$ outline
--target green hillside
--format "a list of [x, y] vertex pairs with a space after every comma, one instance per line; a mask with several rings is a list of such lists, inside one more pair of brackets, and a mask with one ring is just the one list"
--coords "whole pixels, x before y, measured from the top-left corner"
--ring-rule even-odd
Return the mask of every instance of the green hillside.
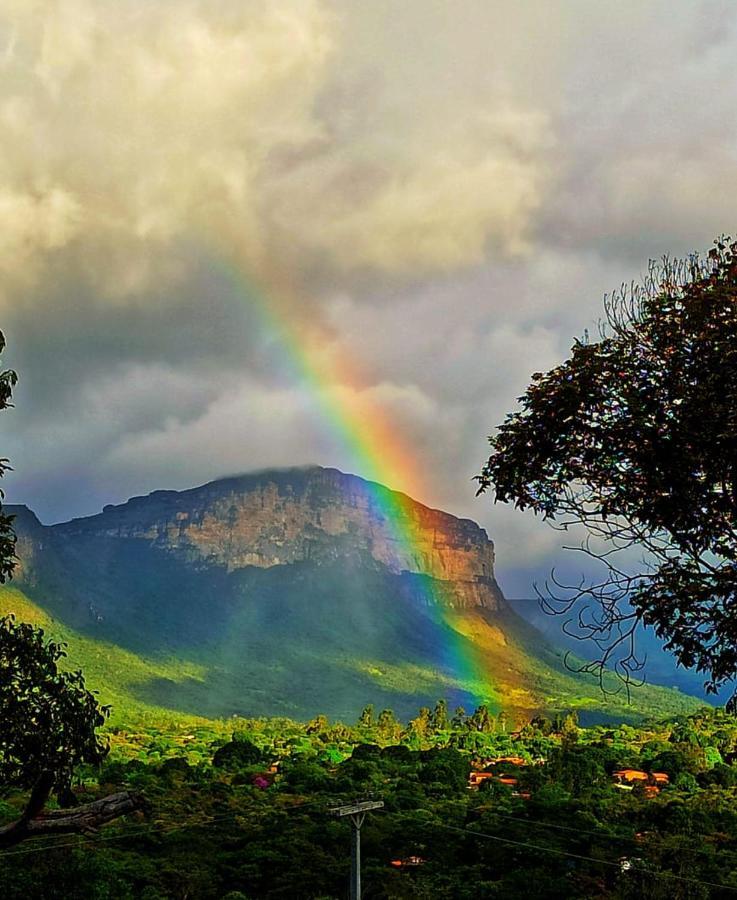
[[[251, 607], [244, 607], [228, 625], [232, 640], [196, 647], [138, 652], [73, 629], [14, 586], [0, 589], [0, 614], [14, 613], [18, 618], [41, 625], [52, 638], [68, 643], [69, 666], [83, 668], [90, 688], [99, 691], [101, 701], [113, 705], [112, 722], [183, 720], [200, 717], [283, 715], [305, 720], [320, 712], [350, 720], [365, 703], [393, 708], [403, 718], [442, 696], [460, 700], [483, 699], [494, 711], [504, 707], [512, 718], [525, 718], [540, 710], [577, 709], [584, 720], [636, 721], [649, 717], [693, 711], [704, 702], [660, 686], [635, 687], [629, 704], [625, 695], [604, 696], [595, 681], [565, 670], [555, 650], [541, 643], [537, 632], [508, 610], [491, 621], [478, 611], [459, 613], [449, 622], [433, 621], [433, 639], [451, 640], [470, 656], [479, 655], [495, 676], [492, 684], [447, 673], [423, 658], [421, 641], [409, 640], [411, 628], [418, 637], [417, 619], [395, 604], [376, 610], [377, 596], [372, 597], [384, 647], [382, 653], [364, 654], [360, 648], [367, 643], [366, 634], [357, 630], [355, 621], [342, 622], [325, 598], [316, 607], [314, 591], [309, 608], [268, 607], [273, 626], [266, 631]], [[342, 642], [344, 653], [335, 652]], [[272, 649], [279, 645], [278, 658]]]
[[110, 723], [153, 720], [160, 722], [175, 721], [188, 717], [140, 700], [139, 690], [153, 679], [164, 678], [177, 681], [202, 677], [202, 672], [197, 667], [179, 660], [147, 659], [115, 645], [83, 636], [46, 612], [33, 602], [18, 588], [0, 585], [0, 616], [12, 614], [18, 619], [42, 627], [48, 637], [67, 644], [67, 666], [71, 669], [81, 668], [85, 674], [88, 687], [99, 693], [100, 703], [112, 705]]

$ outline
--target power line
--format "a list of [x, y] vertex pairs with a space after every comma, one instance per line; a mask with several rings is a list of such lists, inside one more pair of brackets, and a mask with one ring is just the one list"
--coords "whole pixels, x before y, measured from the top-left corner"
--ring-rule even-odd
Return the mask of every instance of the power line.
[[[437, 822], [428, 822], [427, 824], [436, 827], [443, 828], [464, 834], [489, 839], [505, 844], [577, 859], [616, 868], [621, 870], [621, 864], [614, 861], [585, 855], [563, 850], [516, 840], [469, 829]], [[715, 883], [679, 875], [662, 870], [652, 871], [643, 868], [636, 871], [652, 876], [678, 880], [683, 882], [718, 888], [737, 893], [737, 887], [731, 886], [721, 883]]]
[[[608, 834], [604, 832], [591, 830], [542, 821], [503, 813], [481, 807], [475, 807], [472, 812], [483, 811], [497, 817], [522, 824], [526, 823], [536, 826], [588, 835], [609, 840], [616, 840], [634, 843], [639, 843], [637, 838], [624, 835]], [[681, 843], [670, 844], [662, 839], [648, 839], [647, 846], [658, 846], [670, 849], [676, 849], [681, 852], [698, 853], [702, 854], [708, 852], [705, 848], [694, 847]], [[736, 852], [733, 850], [718, 849], [717, 852], [723, 853]], [[706, 838], [704, 834], [694, 834], [694, 838]]]
[[[119, 826], [114, 835], [94, 835], [90, 836], [78, 835], [75, 840], [67, 840], [61, 836], [45, 835], [29, 838], [35, 841], [47, 841], [47, 843], [12, 850], [0, 851], [0, 858], [9, 856], [51, 851], [71, 847], [76, 847], [83, 844], [113, 841], [156, 833], [167, 833], [186, 828], [204, 826], [216, 824], [245, 815], [246, 811], [225, 814], [204, 819], [196, 819], [168, 825], [158, 824], [126, 824]], [[293, 804], [278, 811], [288, 812], [321, 803], [320, 799]], [[61, 843], [50, 843], [55, 840]]]
[[[193, 827], [205, 827], [221, 823], [245, 815], [242, 810], [205, 819], [197, 819], [169, 825], [125, 825], [113, 835], [78, 836], [73, 840], [0, 852], [0, 858], [77, 847], [81, 845], [122, 840], [132, 837], [141, 837], [156, 833], [165, 834]], [[483, 838], [508, 845], [576, 859], [621, 870], [621, 864], [615, 861], [491, 834], [473, 829], [428, 820], [425, 824], [433, 827], [442, 828], [466, 835]], [[651, 877], [663, 878], [720, 889], [737, 893], [737, 887], [684, 876], [662, 870], [654, 871], [643, 868], [636, 871]], [[516, 817], [492, 811], [492, 814], [524, 824], [547, 827], [597, 836], [609, 840], [635, 840], [628, 838], [601, 834], [580, 829]], [[286, 812], [324, 803], [320, 799], [302, 802], [279, 810]]]

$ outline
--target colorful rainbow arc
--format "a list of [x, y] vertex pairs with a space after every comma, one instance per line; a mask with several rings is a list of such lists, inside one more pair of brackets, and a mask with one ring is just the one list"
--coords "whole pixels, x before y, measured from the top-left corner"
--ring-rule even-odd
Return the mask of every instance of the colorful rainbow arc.
[[[365, 382], [355, 362], [339, 355], [334, 347], [327, 353], [320, 335], [306, 323], [295, 324], [295, 303], [288, 294], [271, 288], [267, 291], [239, 268], [220, 261], [217, 265], [218, 271], [238, 298], [246, 302], [259, 319], [259, 324], [282, 351], [281, 365], [297, 383], [307, 388], [334, 436], [338, 439], [366, 483], [370, 501], [386, 524], [392, 538], [413, 558], [420, 559], [418, 548], [419, 523], [413, 513], [413, 501], [406, 494], [385, 488], [398, 481], [414, 493], [423, 493], [411, 465], [412, 455], [384, 410], [368, 398], [365, 391], [336, 389], [335, 385], [356, 385]], [[442, 585], [434, 578], [423, 578], [421, 589], [426, 603], [438, 611], [441, 619], [435, 641], [439, 648], [440, 668], [459, 689], [448, 693], [470, 697], [474, 703], [494, 703], [492, 686], [480, 654], [456, 627], [454, 614], [441, 600]]]

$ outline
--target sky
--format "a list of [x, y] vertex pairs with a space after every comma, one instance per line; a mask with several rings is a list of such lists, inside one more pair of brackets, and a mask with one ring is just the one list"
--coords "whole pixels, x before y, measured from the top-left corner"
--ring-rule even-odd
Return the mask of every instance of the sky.
[[[535, 519], [475, 497], [473, 477], [486, 459], [486, 438], [513, 408], [533, 373], [563, 361], [574, 338], [596, 327], [604, 294], [645, 273], [649, 258], [707, 248], [717, 235], [734, 230], [737, 189], [737, 36], [732, 4], [717, 2], [505, 2], [470, 0], [0, 0], [0, 323], [9, 344], [3, 360], [20, 374], [14, 410], [2, 415], [2, 452], [15, 466], [5, 484], [8, 502], [27, 502], [46, 523], [97, 512], [104, 504], [162, 488], [181, 489], [231, 474], [265, 467], [317, 463], [372, 475], [426, 503], [481, 522], [496, 543], [499, 578], [509, 596], [524, 597], [560, 557], [560, 535]], [[356, 436], [376, 464], [372, 473], [355, 451]]]

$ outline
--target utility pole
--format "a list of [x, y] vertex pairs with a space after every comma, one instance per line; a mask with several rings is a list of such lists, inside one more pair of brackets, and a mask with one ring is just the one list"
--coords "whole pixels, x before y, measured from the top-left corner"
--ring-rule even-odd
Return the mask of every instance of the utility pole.
[[329, 812], [334, 816], [340, 818], [349, 817], [352, 827], [351, 878], [351, 887], [350, 896], [351, 900], [361, 900], [361, 863], [360, 832], [366, 813], [371, 810], [383, 808], [383, 801], [360, 801], [353, 804], [332, 808]]

